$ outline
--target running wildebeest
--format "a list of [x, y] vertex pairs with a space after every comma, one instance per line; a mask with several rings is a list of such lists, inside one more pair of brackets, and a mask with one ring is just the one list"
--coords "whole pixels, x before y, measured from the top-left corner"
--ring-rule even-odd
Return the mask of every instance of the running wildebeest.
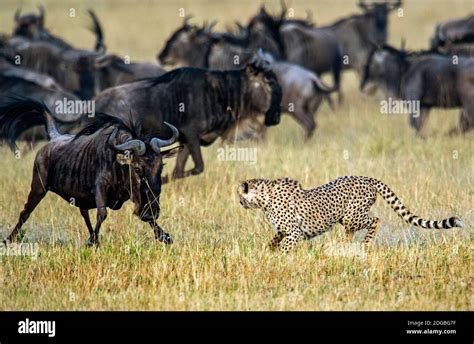
[[363, 10], [364, 14], [357, 14], [341, 19], [336, 22], [325, 27], [333, 32], [341, 44], [345, 61], [343, 67], [346, 69], [354, 69], [361, 75], [363, 72], [368, 57], [372, 50], [374, 44], [381, 46], [387, 42], [388, 30], [388, 16], [390, 12], [402, 5], [401, 0], [392, 3], [386, 2], [376, 2], [368, 4], [363, 1], [358, 1], [358, 6]]
[[474, 43], [474, 15], [471, 14], [465, 18], [454, 20], [449, 21], [441, 24], [437, 24], [435, 28], [435, 33], [431, 41], [431, 48], [438, 48], [450, 43], [452, 44], [463, 43]]
[[[45, 20], [45, 9], [41, 4], [39, 7], [39, 14], [31, 13], [20, 15], [21, 12], [19, 8], [14, 14], [15, 25], [12, 36], [22, 37], [34, 41], [44, 41], [63, 49], [74, 49], [73, 46], [62, 39], [54, 35], [44, 26]], [[101, 49], [105, 49], [101, 27], [94, 12], [90, 9], [88, 12], [92, 20], [92, 26], [91, 30], [96, 36], [96, 43], [95, 48], [98, 52]]]
[[436, 24], [435, 31], [430, 43], [432, 49], [442, 53], [446, 53], [460, 55], [465, 55], [474, 57], [474, 15], [471, 14], [466, 18], [448, 21], [442, 24]]
[[434, 107], [449, 108], [461, 107], [460, 124], [460, 129], [463, 133], [474, 128], [474, 59], [459, 57], [457, 64], [453, 62], [453, 56], [443, 55], [429, 51], [427, 52], [410, 53], [385, 45], [384, 47], [374, 50], [369, 58], [360, 87], [362, 91], [371, 91], [376, 86], [381, 86], [389, 96], [405, 101], [409, 101], [409, 105], [418, 102], [420, 109], [419, 113], [410, 113], [410, 123], [419, 133], [426, 121], [430, 109]]
[[[327, 72], [332, 72], [333, 81], [333, 86], [339, 91], [341, 73], [343, 66], [343, 52], [341, 44], [333, 31], [327, 28], [314, 27], [310, 25], [301, 25], [301, 21], [296, 22], [292, 20], [288, 21], [285, 20], [286, 8], [284, 7], [279, 17], [273, 17], [262, 7], [259, 13], [250, 20], [247, 29], [251, 46], [257, 46], [267, 51], [278, 59], [282, 59], [286, 61], [303, 67], [317, 74], [318, 76]], [[342, 101], [342, 94], [339, 92], [340, 101]]]
[[[64, 104], [64, 102], [74, 101], [79, 101], [79, 98], [63, 89], [54, 79], [46, 75], [40, 74], [25, 68], [20, 68], [7, 62], [0, 57], [0, 97], [6, 97], [14, 95], [19, 96], [28, 97], [38, 101], [42, 101], [48, 108], [52, 109], [52, 114], [58, 122], [62, 131], [71, 129], [79, 119], [78, 115], [64, 111], [64, 107], [58, 107], [58, 103]], [[25, 132], [20, 139], [27, 141], [33, 146], [35, 142], [46, 138], [46, 133], [43, 126], [36, 126]]]
[[[134, 214], [153, 228], [156, 239], [168, 244], [172, 242], [171, 238], [157, 223], [160, 212], [159, 199], [161, 191], [161, 176], [163, 165], [163, 159], [172, 156], [179, 148], [160, 150], [176, 142], [178, 134], [177, 129], [168, 124], [174, 134], [170, 139], [164, 140], [152, 136], [147, 140], [139, 133], [140, 129], [132, 122], [128, 125], [120, 119], [103, 114], [96, 113], [94, 123], [84, 129], [76, 135], [64, 135], [59, 133], [52, 116], [44, 104], [31, 99], [15, 98], [0, 103], [0, 138], [8, 141], [12, 149], [16, 149], [15, 140], [20, 133], [27, 128], [41, 123], [45, 125], [50, 141], [38, 151], [35, 160], [31, 188], [27, 201], [16, 225], [4, 243], [15, 241], [22, 226], [49, 190], [79, 208], [90, 234], [88, 245], [99, 245], [99, 230], [107, 215], [107, 207], [117, 211], [129, 198], [135, 205]], [[89, 209], [97, 209], [97, 222], [93, 229], [89, 216]]]
[[[147, 78], [159, 77], [167, 71], [155, 64], [143, 62], [134, 62], [126, 61], [118, 56], [110, 53], [97, 57], [94, 64], [96, 75], [95, 85], [96, 93], [98, 93], [104, 89], [128, 83]], [[98, 18], [93, 11], [88, 11], [93, 19], [93, 24], [92, 31], [95, 32], [97, 37], [96, 51], [106, 51], [103, 31]]]
[[[178, 128], [180, 133], [179, 141], [184, 144], [184, 149], [179, 153], [172, 178], [181, 178], [202, 173], [204, 165], [200, 146], [210, 145], [227, 130], [242, 118], [264, 114], [266, 126], [277, 125], [280, 120], [281, 89], [274, 73], [264, 67], [261, 61], [257, 60], [240, 69], [229, 71], [211, 71], [195, 68], [182, 68], [171, 71], [157, 78], [127, 84], [105, 90], [95, 98], [97, 111], [111, 113], [120, 118], [126, 118], [129, 114], [130, 108], [134, 110], [134, 119], [141, 122], [145, 130], [152, 135], [161, 129], [163, 121], [169, 122]], [[190, 171], [184, 171], [186, 160], [191, 155], [195, 165]]]
[[[248, 40], [244, 37], [235, 37], [227, 33], [213, 33], [209, 28], [190, 25], [186, 20], [182, 27], [177, 30], [166, 43], [164, 48], [159, 55], [160, 62], [196, 67], [205, 67], [215, 70], [228, 70], [240, 68], [249, 62], [256, 55], [248, 44]], [[300, 66], [284, 62], [276, 61], [271, 54], [267, 53], [259, 57], [270, 62], [269, 67], [276, 75], [279, 83], [282, 88], [282, 110], [287, 112], [305, 129], [307, 139], [311, 137], [316, 127], [314, 116], [322, 100], [327, 99], [332, 106], [329, 94], [336, 90], [325, 85], [316, 74]], [[252, 137], [264, 136], [265, 125], [253, 120], [244, 121], [250, 125], [249, 131], [258, 128], [262, 133], [256, 136], [248, 133], [242, 123], [239, 123], [239, 127], [226, 137], [231, 138], [244, 139]], [[200, 49], [204, 44], [209, 49]], [[195, 54], [188, 54], [187, 51], [195, 51]]]

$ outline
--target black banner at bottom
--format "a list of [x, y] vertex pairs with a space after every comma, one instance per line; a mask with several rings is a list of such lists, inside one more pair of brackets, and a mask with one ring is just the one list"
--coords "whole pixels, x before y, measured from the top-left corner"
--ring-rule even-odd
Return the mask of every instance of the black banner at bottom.
[[[294, 340], [307, 337], [358, 340], [373, 340], [379, 342], [386, 340], [399, 340], [404, 343], [418, 343], [422, 342], [437, 343], [474, 343], [474, 319], [473, 312], [0, 312], [0, 344], [21, 342], [48, 343], [60, 343], [75, 340], [86, 340], [90, 342], [97, 338], [143, 340], [151, 338], [163, 339], [165, 335], [171, 335], [175, 339], [185, 339], [192, 335], [192, 340], [207, 339], [215, 339], [217, 332], [205, 331], [212, 329], [228, 329], [232, 339], [244, 338], [249, 335], [249, 331], [231, 331], [241, 329], [259, 329], [268, 339], [289, 336]], [[299, 331], [304, 329], [314, 330], [313, 332]], [[195, 331], [178, 331], [182, 329]]]

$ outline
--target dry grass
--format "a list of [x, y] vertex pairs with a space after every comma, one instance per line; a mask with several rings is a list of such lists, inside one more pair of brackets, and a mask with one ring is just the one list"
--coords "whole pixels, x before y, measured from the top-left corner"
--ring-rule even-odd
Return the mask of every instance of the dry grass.
[[[26, 224], [25, 242], [39, 244], [39, 254], [36, 260], [26, 257], [0, 257], [0, 309], [56, 310], [60, 309], [230, 310], [473, 310], [472, 277], [473, 133], [462, 137], [448, 137], [446, 132], [457, 123], [458, 111], [434, 111], [429, 121], [425, 140], [415, 137], [404, 115], [381, 116], [377, 101], [358, 94], [356, 77], [350, 73], [343, 76], [347, 102], [335, 114], [324, 106], [318, 115], [319, 128], [311, 142], [304, 142], [301, 129], [288, 117], [284, 117], [281, 125], [271, 129], [266, 143], [245, 142], [237, 146], [257, 148], [257, 164], [217, 160], [219, 144], [204, 149], [206, 169], [204, 174], [165, 186], [162, 195], [162, 215], [159, 223], [176, 239], [171, 248], [154, 242], [151, 230], [132, 216], [132, 207], [128, 202], [120, 212], [111, 212], [102, 230], [102, 247], [98, 250], [84, 248], [87, 231], [77, 210], [52, 194], [47, 196]], [[390, 185], [412, 210], [425, 217], [442, 218], [456, 214], [462, 217], [467, 228], [441, 231], [415, 230], [407, 226], [380, 200], [372, 211], [383, 220], [374, 248], [364, 253], [359, 245], [346, 242], [340, 227], [312, 241], [303, 243], [288, 257], [272, 253], [265, 248], [273, 233], [260, 214], [239, 208], [235, 191], [238, 181], [252, 177], [294, 177], [307, 187], [322, 184], [338, 176], [354, 174], [376, 177]], [[61, 1], [46, 1], [48, 27], [84, 47], [92, 47], [93, 38], [85, 31], [84, 9], [94, 7], [104, 23], [109, 50], [136, 58], [152, 60], [170, 32], [179, 22], [175, 1], [142, 1], [133, 6], [127, 1], [72, 1], [69, 7]], [[409, 48], [425, 47], [434, 24], [438, 20], [464, 15], [473, 8], [471, 1], [407, 1], [403, 18], [391, 17], [391, 42], [398, 43], [402, 35], [407, 36]], [[17, 161], [6, 148], [0, 148], [3, 164], [0, 174], [0, 237], [5, 236], [14, 224], [28, 194], [34, 153], [30, 153]], [[245, 21], [259, 7], [253, 1], [237, 2], [181, 1], [187, 11], [202, 19], [219, 18], [221, 27], [235, 19]], [[356, 11], [352, 1], [294, 2], [298, 14], [312, 7], [318, 25], [329, 22], [343, 14]], [[15, 2], [2, 2], [0, 31], [10, 31]], [[77, 19], [66, 17], [67, 9], [77, 6]], [[25, 8], [32, 8], [37, 1], [25, 1]], [[172, 160], [165, 169], [169, 172], [173, 166]], [[277, 9], [276, 2], [268, 6]]]

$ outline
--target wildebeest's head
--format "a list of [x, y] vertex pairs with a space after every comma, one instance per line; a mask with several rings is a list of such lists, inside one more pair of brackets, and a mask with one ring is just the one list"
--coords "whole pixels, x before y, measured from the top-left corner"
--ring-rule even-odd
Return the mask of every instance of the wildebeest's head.
[[361, 81], [360, 88], [362, 92], [373, 93], [379, 86], [390, 95], [397, 97], [400, 95], [400, 89], [401, 79], [406, 67], [406, 54], [403, 50], [399, 50], [395, 48], [386, 45], [382, 47], [374, 49], [369, 56]]
[[399, 0], [395, 3], [379, 2], [368, 4], [361, 0], [359, 0], [358, 6], [363, 10], [365, 14], [372, 16], [375, 20], [375, 30], [368, 30], [367, 34], [372, 33], [368, 38], [375, 43], [379, 44], [383, 44], [387, 41], [387, 37], [388, 15], [392, 10], [401, 6], [401, 0]]
[[251, 112], [260, 113], [265, 113], [265, 126], [277, 125], [280, 122], [282, 91], [276, 76], [269, 66], [271, 65], [260, 56], [258, 56], [245, 66], [246, 75], [248, 82], [248, 89], [245, 101]]
[[130, 131], [115, 128], [110, 135], [108, 141], [109, 146], [117, 152], [116, 159], [119, 164], [128, 168], [130, 177], [131, 199], [135, 206], [134, 214], [140, 217], [140, 219], [146, 222], [151, 222], [158, 219], [160, 212], [159, 198], [161, 191], [161, 177], [163, 166], [163, 159], [174, 156], [178, 152], [181, 147], [177, 147], [165, 150], [160, 150], [173, 144], [177, 139], [179, 135], [178, 130], [173, 126], [165, 122], [171, 129], [173, 134], [171, 138], [166, 140], [154, 137], [146, 141], [134, 138]]
[[[163, 49], [157, 57], [158, 61], [163, 65], [190, 65], [191, 60], [193, 55], [197, 54], [204, 55], [210, 48], [214, 41], [213, 37], [209, 34], [213, 24], [201, 26], [192, 25], [188, 22], [191, 17], [187, 16], [184, 21], [183, 25], [175, 31], [167, 41]], [[192, 64], [196, 67], [196, 62]]]
[[247, 27], [248, 39], [252, 48], [257, 49], [261, 48], [275, 56], [279, 57], [283, 55], [283, 46], [281, 41], [279, 32], [286, 10], [283, 10], [279, 18], [271, 15], [267, 12], [264, 6], [262, 6], [258, 14], [251, 18]]
[[40, 30], [44, 29], [44, 7], [40, 5], [39, 8], [39, 14], [27, 13], [29, 14], [20, 15], [21, 12], [19, 8], [15, 13], [14, 19], [15, 21], [15, 25], [13, 35], [17, 35], [26, 37], [32, 39], [38, 38]]

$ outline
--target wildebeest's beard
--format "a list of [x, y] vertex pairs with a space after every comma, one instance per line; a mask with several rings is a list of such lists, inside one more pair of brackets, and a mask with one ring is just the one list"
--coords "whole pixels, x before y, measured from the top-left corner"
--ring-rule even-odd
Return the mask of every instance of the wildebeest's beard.
[[270, 126], [279, 124], [281, 115], [281, 111], [282, 91], [280, 86], [277, 81], [276, 77], [273, 72], [266, 72], [269, 74], [268, 81], [271, 91], [271, 96], [270, 105], [265, 115], [265, 122], [264, 122], [266, 126]]
[[[135, 209], [134, 214], [138, 216], [142, 221], [149, 222], [154, 222], [159, 218], [160, 210], [159, 200], [161, 191], [161, 174], [163, 166], [161, 158], [157, 157], [155, 158], [147, 159], [150, 166], [147, 166], [145, 171], [138, 173], [135, 171], [133, 166], [131, 166], [132, 200], [135, 205]], [[153, 171], [157, 169], [159, 171]]]

